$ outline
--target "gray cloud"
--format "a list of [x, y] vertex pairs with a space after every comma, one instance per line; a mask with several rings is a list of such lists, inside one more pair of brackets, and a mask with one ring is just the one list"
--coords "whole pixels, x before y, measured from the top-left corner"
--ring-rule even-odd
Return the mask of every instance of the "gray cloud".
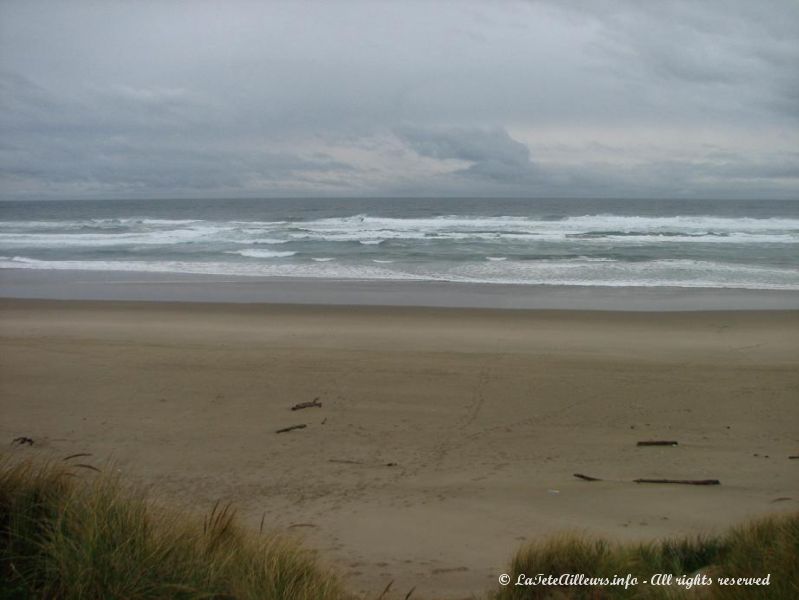
[[790, 0], [754, 3], [737, 0], [642, 2], [630, 0], [540, 0], [509, 2], [414, 2], [192, 3], [9, 2], [0, 4], [0, 198], [79, 196], [267, 195], [522, 195], [753, 196], [797, 198], [799, 191], [795, 150], [799, 145], [799, 41], [799, 4]]
[[0, 177], [8, 178], [15, 186], [43, 184], [44, 191], [57, 190], [60, 184], [105, 194], [110, 191], [126, 195], [218, 191], [222, 190], [239, 193], [257, 185], [280, 184], [292, 179], [304, 178], [311, 182], [325, 173], [353, 171], [351, 166], [320, 153], [305, 157], [286, 152], [271, 151], [267, 145], [246, 148], [226, 146], [226, 139], [213, 135], [216, 116], [210, 107], [201, 105], [181, 90], [118, 87], [96, 90], [85, 100], [61, 98], [19, 75], [5, 74], [0, 77], [0, 90], [6, 111], [0, 117], [0, 125], [6, 133], [0, 145]]
[[472, 163], [467, 167], [453, 173], [503, 182], [516, 183], [529, 177], [533, 171], [529, 149], [525, 145], [514, 139], [502, 128], [482, 129], [448, 128], [425, 129], [410, 127], [404, 127], [397, 130], [398, 136], [403, 139], [420, 155], [438, 159], [452, 159]]

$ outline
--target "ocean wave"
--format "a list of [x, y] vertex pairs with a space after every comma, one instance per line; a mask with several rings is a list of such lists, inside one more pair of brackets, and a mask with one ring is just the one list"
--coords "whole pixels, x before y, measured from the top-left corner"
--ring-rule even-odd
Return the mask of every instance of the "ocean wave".
[[651, 217], [603, 214], [572, 216], [554, 220], [533, 217], [511, 216], [475, 216], [452, 215], [423, 218], [401, 218], [379, 217], [362, 214], [345, 217], [339, 217], [297, 222], [292, 224], [305, 230], [338, 232], [349, 231], [488, 231], [511, 232], [560, 231], [647, 231], [660, 230], [683, 231], [799, 231], [799, 219], [785, 218], [720, 217], [707, 215]]
[[214, 237], [218, 232], [218, 228], [208, 227], [190, 228], [144, 233], [0, 233], [0, 247], [13, 248], [54, 248], [151, 245], [170, 245], [191, 242]]
[[543, 218], [508, 216], [491, 217], [454, 215], [423, 218], [394, 218], [359, 215], [302, 221], [208, 221], [192, 219], [157, 219], [146, 217], [110, 219], [91, 219], [60, 221], [0, 221], [0, 247], [76, 247], [171, 244], [197, 240], [218, 243], [253, 244], [279, 244], [291, 241], [306, 242], [357, 242], [363, 245], [381, 245], [387, 240], [415, 241], [542, 242], [579, 241], [586, 244], [674, 244], [703, 243], [726, 244], [799, 244], [799, 219], [699, 216], [648, 217], [601, 214], [565, 217], [555, 220]]
[[254, 277], [308, 278], [358, 280], [405, 280], [422, 281], [427, 277], [409, 273], [389, 271], [383, 268], [360, 265], [341, 265], [334, 262], [295, 264], [272, 262], [260, 262], [256, 263], [240, 262], [150, 261], [85, 261], [73, 260], [51, 261], [16, 256], [10, 259], [0, 258], [0, 269], [23, 269], [132, 272], [174, 273]]
[[258, 238], [254, 239], [250, 239], [234, 240], [232, 241], [237, 244], [250, 245], [276, 245], [288, 243], [290, 240], [271, 238]]
[[254, 258], [284, 258], [296, 255], [298, 252], [290, 251], [275, 251], [252, 249], [244, 249], [246, 250], [232, 251], [228, 251], [227, 254], [237, 254], [245, 257]]
[[428, 265], [393, 265], [389, 268], [357, 264], [344, 264], [336, 261], [300, 263], [258, 262], [124, 261], [49, 261], [20, 256], [0, 258], [0, 269], [16, 268], [70, 270], [162, 272], [243, 276], [375, 280], [443, 281], [500, 284], [627, 287], [671, 287], [799, 290], [799, 269], [760, 267], [693, 260], [656, 260], [637, 263], [590, 261], [576, 259], [537, 261], [470, 262], [445, 269], [435, 269]]
[[[799, 271], [786, 268], [799, 245], [799, 219], [701, 216], [653, 217], [604, 214], [549, 217], [452, 215], [411, 218], [380, 217], [363, 214], [340, 217], [267, 221], [164, 219], [142, 216], [113, 219], [74, 219], [59, 221], [0, 221], [0, 260], [4, 268], [34, 268], [108, 270], [150, 270], [164, 272], [211, 273], [264, 276], [461, 281], [547, 285], [624, 285], [798, 289]], [[278, 249], [289, 242], [291, 251]]]

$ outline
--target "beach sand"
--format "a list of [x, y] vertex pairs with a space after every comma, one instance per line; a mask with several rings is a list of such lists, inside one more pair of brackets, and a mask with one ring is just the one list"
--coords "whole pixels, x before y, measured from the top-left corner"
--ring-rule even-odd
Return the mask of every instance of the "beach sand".
[[[415, 585], [414, 598], [461, 598], [492, 588], [519, 544], [559, 530], [588, 531], [624, 540], [718, 531], [744, 519], [799, 507], [799, 461], [787, 457], [799, 453], [799, 311], [650, 313], [52, 301], [2, 300], [0, 304], [0, 441], [15, 455], [62, 457], [77, 452], [93, 453], [86, 461], [102, 467], [112, 460], [128, 480], [146, 484], [157, 499], [205, 513], [218, 500], [234, 502], [245, 521], [256, 529], [264, 513], [266, 526], [299, 536], [343, 576], [351, 589], [377, 595], [392, 578], [398, 598]], [[645, 485], [630, 482], [639, 477], [720, 479], [721, 486]], [[678, 447], [636, 447], [637, 440], [678, 440]], [[323, 407], [291, 412], [290, 406], [319, 397]], [[8, 445], [17, 435], [34, 438], [34, 447]], [[277, 435], [276, 429], [306, 423], [305, 428]], [[577, 480], [575, 472], [604, 479], [596, 483]]]

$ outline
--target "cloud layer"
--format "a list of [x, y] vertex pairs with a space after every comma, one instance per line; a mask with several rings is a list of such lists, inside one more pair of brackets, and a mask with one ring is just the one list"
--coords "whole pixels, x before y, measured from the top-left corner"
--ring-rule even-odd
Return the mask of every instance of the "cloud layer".
[[630, 0], [533, 1], [525, 2], [414, 2], [184, 3], [6, 2], [0, 5], [0, 198], [78, 197], [436, 195], [466, 196], [799, 197], [799, 41], [799, 4], [791, 0], [643, 3]]

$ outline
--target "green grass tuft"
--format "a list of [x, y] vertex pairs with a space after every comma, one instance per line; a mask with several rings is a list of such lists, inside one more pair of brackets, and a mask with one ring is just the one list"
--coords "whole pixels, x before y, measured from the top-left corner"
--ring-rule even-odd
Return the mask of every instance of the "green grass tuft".
[[[495, 600], [595, 600], [632, 598], [674, 600], [697, 598], [713, 600], [742, 600], [757, 599], [796, 600], [799, 596], [799, 513], [770, 517], [742, 525], [721, 536], [674, 539], [669, 539], [654, 543], [614, 544], [602, 539], [581, 535], [564, 535], [548, 538], [522, 547], [513, 558], [509, 572], [511, 584], [499, 589], [493, 596]], [[632, 575], [638, 579], [639, 585], [629, 587], [596, 585], [530, 586], [514, 585], [521, 573], [532, 578], [538, 574], [558, 576], [565, 573], [578, 574], [596, 578]], [[642, 583], [658, 573], [686, 576], [704, 575], [714, 580], [713, 585], [688, 588], [684, 585], [654, 586]], [[770, 574], [770, 586], [719, 585], [719, 578], [763, 577]]]
[[60, 464], [8, 463], [0, 464], [0, 599], [42, 598], [64, 600], [85, 599], [272, 600], [337, 600], [347, 598], [336, 578], [319, 566], [313, 555], [286, 538], [250, 533], [237, 526], [231, 507], [217, 505], [203, 521], [153, 507], [142, 495], [122, 485], [115, 476], [81, 473]]

